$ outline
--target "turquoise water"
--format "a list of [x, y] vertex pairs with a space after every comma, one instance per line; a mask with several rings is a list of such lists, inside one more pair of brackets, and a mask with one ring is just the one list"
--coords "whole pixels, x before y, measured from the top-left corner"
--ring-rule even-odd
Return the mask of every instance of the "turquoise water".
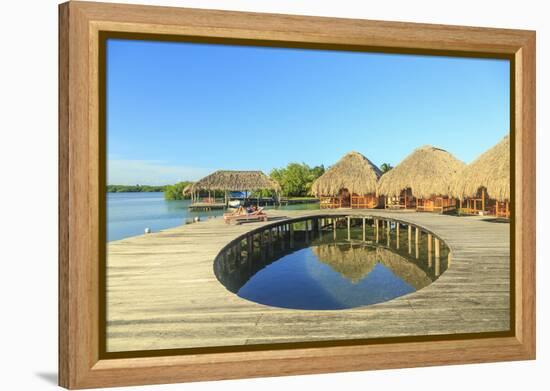
[[[153, 233], [161, 230], [178, 226], [198, 216], [202, 219], [211, 216], [223, 216], [224, 210], [216, 210], [207, 212], [203, 211], [194, 212], [187, 210], [191, 200], [165, 201], [163, 193], [107, 193], [107, 240], [112, 241], [143, 234], [146, 227], [150, 228]], [[318, 209], [318, 204], [290, 205], [284, 209]]]

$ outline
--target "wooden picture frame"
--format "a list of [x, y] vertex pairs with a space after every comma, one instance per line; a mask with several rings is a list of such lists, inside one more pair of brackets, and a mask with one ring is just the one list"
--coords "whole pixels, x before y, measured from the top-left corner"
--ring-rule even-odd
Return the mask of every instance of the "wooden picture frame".
[[[97, 3], [73, 1], [59, 5], [59, 379], [59, 385], [70, 389], [269, 376], [304, 374], [531, 359], [535, 359], [535, 32], [531, 31], [283, 15]], [[101, 172], [105, 169], [100, 122], [104, 120], [99, 97], [101, 76], [99, 39], [103, 32], [140, 34], [175, 39], [251, 42], [262, 45], [324, 48], [401, 53], [443, 54], [460, 56], [509, 58], [513, 65], [511, 92], [514, 103], [511, 115], [515, 138], [513, 144], [515, 200], [512, 210], [513, 233], [511, 250], [514, 261], [512, 274], [514, 327], [510, 335], [471, 339], [451, 338], [420, 339], [414, 342], [396, 340], [382, 343], [318, 347], [301, 347], [265, 350], [199, 353], [182, 355], [103, 359], [99, 347], [101, 316], [98, 299], [102, 288], [99, 259], [105, 245], [100, 243], [101, 209], [106, 206], [99, 196]]]

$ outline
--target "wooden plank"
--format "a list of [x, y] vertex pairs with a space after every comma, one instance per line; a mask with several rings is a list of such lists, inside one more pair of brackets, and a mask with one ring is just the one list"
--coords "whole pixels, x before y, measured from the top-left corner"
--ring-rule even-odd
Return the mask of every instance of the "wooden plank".
[[[227, 226], [220, 218], [109, 243], [108, 272], [109, 349], [113, 351], [142, 349], [250, 344], [265, 341], [298, 341], [373, 337], [504, 330], [511, 326], [504, 310], [509, 307], [509, 249], [508, 224], [494, 224], [475, 217], [471, 218], [388, 211], [368, 211], [369, 215], [375, 214], [378, 226], [386, 218], [404, 221], [411, 227], [418, 225], [438, 234], [453, 250], [453, 267], [444, 272], [438, 280], [420, 291], [385, 303], [338, 312], [288, 310], [260, 305], [240, 298], [227, 290], [213, 275], [212, 262], [223, 246], [252, 229], [281, 222], [267, 223], [259, 222], [238, 226]], [[314, 216], [316, 211], [283, 211], [287, 219]], [[440, 254], [436, 240], [436, 274], [440, 268]], [[283, 217], [282, 212], [268, 211], [270, 217]], [[364, 219], [366, 211], [354, 211], [354, 215]], [[459, 315], [467, 309], [469, 322]], [[186, 262], [181, 262], [183, 254], [192, 254]], [[436, 318], [435, 313], [447, 313], [446, 317]], [[342, 212], [329, 211], [337, 218]], [[321, 314], [323, 320], [321, 329], [318, 320]], [[494, 299], [499, 299], [499, 305], [494, 307]], [[489, 316], [492, 322], [481, 321]], [[269, 229], [267, 237], [272, 240]]]

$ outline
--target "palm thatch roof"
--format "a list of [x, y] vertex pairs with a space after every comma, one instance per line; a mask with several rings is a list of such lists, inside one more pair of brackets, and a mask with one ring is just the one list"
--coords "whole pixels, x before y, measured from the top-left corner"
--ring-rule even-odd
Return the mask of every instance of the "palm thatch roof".
[[278, 183], [266, 175], [261, 171], [241, 171], [219, 170], [203, 178], [191, 185], [188, 191], [210, 190], [229, 191], [252, 191], [264, 189], [270, 189], [279, 192], [281, 189]]
[[378, 194], [389, 196], [399, 196], [402, 190], [410, 188], [414, 197], [419, 198], [429, 198], [435, 195], [451, 195], [451, 188], [454, 178], [463, 168], [465, 164], [457, 159], [448, 152], [442, 149], [436, 148], [432, 146], [424, 146], [415, 150], [394, 168], [383, 175], [380, 179], [378, 189]]
[[489, 197], [500, 201], [510, 200], [510, 144], [509, 135], [506, 135], [500, 142], [485, 152], [467, 166], [464, 169], [455, 179], [453, 189], [453, 195], [459, 198], [470, 197], [475, 196], [481, 187], [485, 187]]
[[377, 182], [381, 174], [380, 169], [364, 156], [357, 152], [349, 152], [334, 165], [316, 180], [312, 185], [312, 191], [315, 196], [326, 195], [337, 195], [341, 189], [346, 189], [353, 194], [364, 195], [372, 193], [376, 193]]

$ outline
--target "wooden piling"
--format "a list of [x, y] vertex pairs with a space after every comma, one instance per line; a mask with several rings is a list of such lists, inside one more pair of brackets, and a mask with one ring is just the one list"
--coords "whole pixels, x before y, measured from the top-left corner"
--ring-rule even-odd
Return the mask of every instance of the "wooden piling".
[[409, 223], [408, 228], [408, 253], [411, 254], [412, 254], [412, 227]]
[[415, 227], [415, 258], [418, 259], [419, 257], [419, 247], [420, 235], [420, 231], [419, 227]]
[[437, 238], [435, 238], [435, 268], [434, 273], [435, 271], [435, 276], [439, 276], [440, 272], [440, 240]]
[[428, 265], [431, 269], [432, 265], [432, 261], [433, 243], [433, 239], [432, 234], [428, 233]]
[[351, 239], [351, 234], [350, 230], [351, 224], [351, 219], [349, 215], [347, 218], [347, 240], [350, 241]]
[[362, 222], [362, 240], [365, 241], [366, 241], [366, 219], [367, 218], [363, 217]]
[[400, 247], [400, 223], [398, 222], [396, 222], [396, 248], [399, 249]]

